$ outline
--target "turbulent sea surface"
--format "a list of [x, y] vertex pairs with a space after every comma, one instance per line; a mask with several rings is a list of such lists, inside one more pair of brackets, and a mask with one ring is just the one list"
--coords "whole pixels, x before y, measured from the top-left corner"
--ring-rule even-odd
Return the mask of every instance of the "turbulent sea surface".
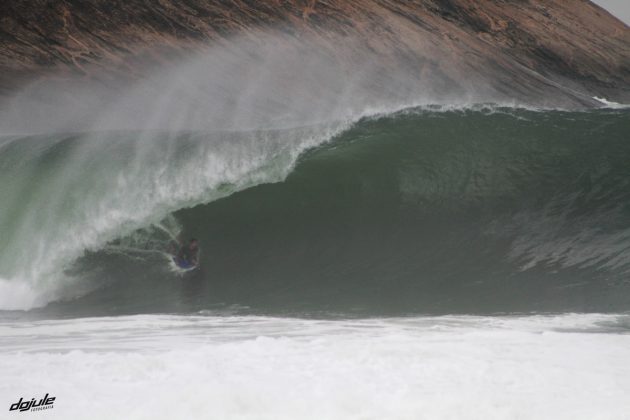
[[[55, 408], [44, 414], [53, 418], [450, 418], [623, 419], [629, 414], [630, 342], [630, 111], [622, 108], [585, 111], [538, 110], [480, 105], [465, 107], [428, 106], [372, 115], [358, 120], [277, 129], [208, 131], [107, 130], [46, 135], [9, 135], [0, 138], [0, 326], [3, 411], [17, 399], [56, 395]], [[175, 238], [199, 238], [202, 247], [200, 269], [184, 274], [174, 269], [167, 250]]]

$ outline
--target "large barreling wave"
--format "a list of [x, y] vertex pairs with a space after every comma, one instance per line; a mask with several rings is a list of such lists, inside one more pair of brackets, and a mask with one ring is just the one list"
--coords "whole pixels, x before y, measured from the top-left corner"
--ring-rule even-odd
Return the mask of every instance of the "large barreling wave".
[[[481, 107], [461, 110], [415, 109], [361, 121], [339, 134], [313, 134], [314, 129], [245, 133], [179, 133], [174, 143], [165, 133], [161, 152], [144, 156], [143, 165], [135, 164], [138, 133], [106, 133], [106, 148], [78, 135], [44, 139], [33, 137], [3, 143], [2, 167], [15, 175], [3, 187], [3, 196], [12, 198], [3, 213], [20, 224], [4, 223], [2, 266], [5, 280], [5, 309], [35, 305], [62, 298], [53, 308], [91, 313], [200, 310], [229, 303], [265, 312], [364, 312], [375, 313], [545, 311], [620, 311], [628, 307], [630, 248], [628, 112], [620, 109], [573, 113]], [[166, 252], [169, 241], [178, 236], [199, 238], [202, 244], [201, 271], [183, 277], [171, 269]], [[332, 135], [332, 142], [315, 146]], [[99, 156], [89, 149], [99, 146]]]
[[[494, 99], [479, 92], [435, 90], [435, 79], [418, 80], [405, 72], [391, 73], [366, 59], [358, 59], [356, 68], [340, 68], [332, 57], [305, 54], [303, 48], [288, 44], [265, 49], [247, 42], [219, 48], [123, 89], [73, 85], [72, 97], [64, 97], [69, 81], [31, 86], [2, 105], [0, 151], [0, 310], [25, 310], [49, 305], [46, 310], [85, 313], [188, 312], [229, 305], [257, 312], [429, 313], [454, 312], [625, 310], [630, 305], [626, 275], [630, 264], [628, 111], [623, 109], [571, 112], [469, 104]], [[168, 251], [175, 241], [194, 236], [202, 241], [201, 269], [183, 276], [171, 267]]]

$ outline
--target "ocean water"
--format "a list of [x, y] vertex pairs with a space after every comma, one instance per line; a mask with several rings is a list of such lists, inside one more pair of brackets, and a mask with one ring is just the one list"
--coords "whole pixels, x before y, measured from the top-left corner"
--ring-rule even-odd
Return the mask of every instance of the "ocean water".
[[[630, 213], [629, 202], [630, 114], [628, 110], [540, 111], [485, 106], [459, 110], [415, 108], [358, 120], [355, 124], [250, 132], [145, 132], [125, 131], [6, 137], [0, 146], [1, 202], [0, 309], [29, 311], [32, 316], [80, 316], [196, 312], [214, 305], [239, 305], [244, 313], [277, 315], [335, 313], [366, 315], [529, 313], [534, 312], [625, 312], [630, 306]], [[197, 237], [201, 244], [201, 269], [184, 276], [174, 272], [167, 249], [173, 240]]]
[[[629, 411], [630, 214], [630, 112], [625, 108], [582, 111], [529, 109], [491, 105], [461, 107], [427, 106], [375, 113], [354, 119], [276, 129], [238, 130], [104, 130], [2, 136], [0, 142], [0, 362], [3, 417], [89, 418], [448, 419], [623, 419]], [[201, 241], [201, 268], [186, 275], [173, 269], [167, 249], [173, 240], [194, 237]], [[10, 404], [46, 395], [55, 396], [54, 408], [45, 412], [9, 413]]]

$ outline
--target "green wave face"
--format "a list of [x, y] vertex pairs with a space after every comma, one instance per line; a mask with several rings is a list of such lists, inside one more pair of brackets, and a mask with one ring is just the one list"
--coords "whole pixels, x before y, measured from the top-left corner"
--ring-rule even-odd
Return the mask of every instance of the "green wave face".
[[626, 280], [630, 261], [630, 142], [630, 121], [627, 113], [518, 112], [460, 112], [411, 114], [362, 122], [328, 145], [305, 154], [297, 168], [284, 183], [256, 187], [226, 199], [177, 214], [190, 235], [201, 235], [208, 269], [208, 279], [226, 301], [280, 308], [374, 311], [387, 313], [533, 311], [589, 311], [628, 310], [630, 302]]
[[[293, 165], [289, 157], [276, 167], [276, 175], [259, 177], [234, 188], [216, 181], [215, 188], [171, 200], [167, 194], [157, 200], [142, 219], [149, 227], [128, 235], [134, 226], [104, 248], [97, 247], [65, 269], [76, 285], [92, 285], [80, 298], [56, 302], [43, 310], [86, 314], [196, 311], [224, 305], [237, 305], [242, 311], [260, 313], [368, 314], [618, 311], [630, 310], [630, 166], [630, 115], [627, 110], [585, 112], [533, 111], [488, 108], [462, 111], [413, 110], [385, 117], [362, 120], [330, 142], [303, 153], [290, 174], [280, 182]], [[170, 237], [180, 235], [201, 240], [201, 270], [182, 276], [171, 271], [163, 250]], [[195, 166], [185, 165], [186, 160], [170, 159], [163, 170], [179, 182], [168, 194], [177, 195], [177, 186], [201, 176]], [[23, 181], [25, 197], [43, 192]], [[14, 228], [9, 238], [21, 238]], [[268, 158], [282, 155], [280, 148]], [[128, 167], [117, 168], [124, 176]], [[297, 146], [289, 156], [303, 150]]]

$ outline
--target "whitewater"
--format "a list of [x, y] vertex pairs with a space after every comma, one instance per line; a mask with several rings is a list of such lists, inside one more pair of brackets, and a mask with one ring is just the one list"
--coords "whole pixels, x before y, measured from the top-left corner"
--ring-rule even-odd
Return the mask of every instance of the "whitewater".
[[[0, 323], [3, 340], [0, 361], [3, 377], [0, 393], [17, 401], [19, 396], [31, 398], [47, 392], [56, 397], [54, 408], [45, 413], [47, 418], [73, 419], [86, 418], [102, 419], [117, 418], [159, 419], [182, 418], [289, 419], [404, 419], [433, 418], [502, 419], [509, 418], [554, 419], [624, 419], [630, 407], [626, 394], [630, 386], [628, 318], [606, 315], [576, 315], [513, 317], [469, 317], [463, 316], [338, 320], [316, 320], [262, 317], [229, 317], [208, 313], [186, 316], [161, 315], [41, 321], [30, 323]], [[44, 414], [26, 412], [27, 419]]]

